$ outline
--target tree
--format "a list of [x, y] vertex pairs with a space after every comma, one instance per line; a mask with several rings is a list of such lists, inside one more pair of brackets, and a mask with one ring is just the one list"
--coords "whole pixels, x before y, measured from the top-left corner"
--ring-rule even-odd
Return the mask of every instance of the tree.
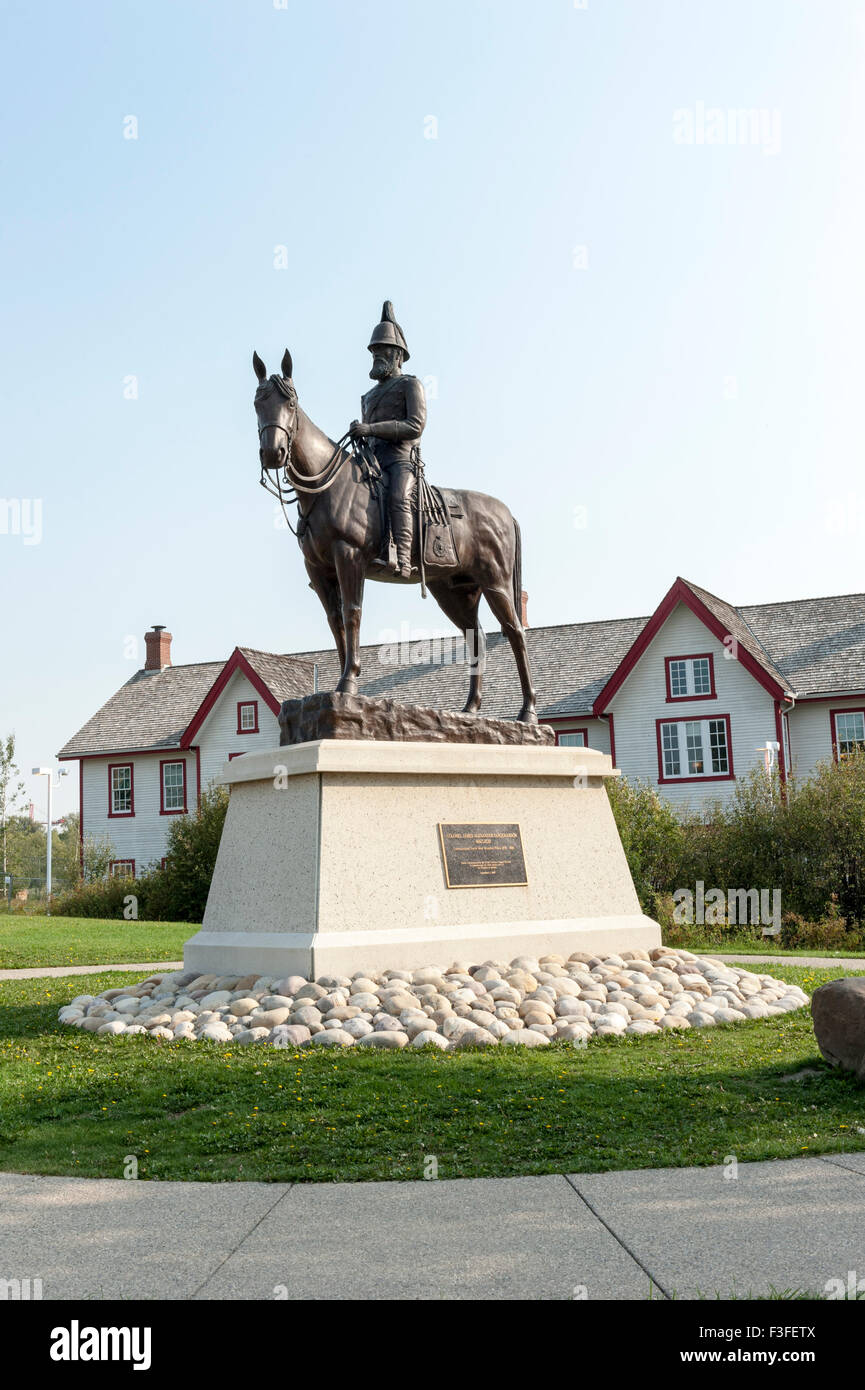
[[6, 829], [7, 851], [7, 872], [12, 876], [16, 887], [37, 887], [44, 883], [46, 868], [46, 844], [43, 826], [27, 816], [13, 815], [8, 818]]
[[15, 763], [15, 735], [11, 732], [4, 740], [0, 739], [0, 842], [2, 842], [2, 870], [4, 877], [7, 872], [7, 822], [24, 791], [24, 784], [20, 779], [20, 771]]
[[81, 878], [81, 848], [79, 840], [79, 814], [74, 812], [67, 815], [54, 831], [52, 843], [53, 861], [53, 875], [56, 886], [61, 889], [74, 887]]

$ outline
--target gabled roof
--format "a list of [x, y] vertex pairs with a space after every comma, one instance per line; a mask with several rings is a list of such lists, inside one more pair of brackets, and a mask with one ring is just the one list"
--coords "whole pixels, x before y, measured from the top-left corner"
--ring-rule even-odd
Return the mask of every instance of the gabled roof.
[[280, 656], [244, 648], [236, 648], [191, 718], [180, 740], [180, 747], [189, 748], [205, 720], [235, 673], [239, 672], [247, 678], [274, 714], [278, 714], [282, 701], [311, 693], [315, 687], [315, 669], [313, 664], [292, 656]]
[[699, 618], [718, 640], [730, 647], [733, 638], [737, 659], [774, 698], [782, 698], [789, 689], [787, 678], [777, 667], [742, 617], [740, 612], [720, 598], [682, 578], [678, 577], [594, 701], [594, 714], [601, 715], [678, 604], [683, 603]]
[[311, 692], [314, 685], [314, 667], [300, 659], [237, 648], [229, 660], [168, 667], [159, 671], [138, 670], [62, 748], [57, 757], [62, 760], [101, 754], [188, 747], [185, 734], [216, 686], [222, 691], [235, 670], [243, 670], [270, 705], [278, 710], [280, 700]]

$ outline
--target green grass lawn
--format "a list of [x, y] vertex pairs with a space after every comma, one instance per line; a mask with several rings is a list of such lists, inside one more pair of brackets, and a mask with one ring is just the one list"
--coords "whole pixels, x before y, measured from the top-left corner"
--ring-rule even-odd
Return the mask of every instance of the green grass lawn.
[[[423, 1176], [425, 1158], [435, 1156], [442, 1179], [720, 1163], [731, 1153], [741, 1161], [865, 1149], [865, 1090], [820, 1060], [807, 1009], [781, 1017], [689, 1033], [599, 1040], [581, 1051], [561, 1044], [528, 1052], [501, 1048], [482, 1053], [326, 1051], [154, 1042], [136, 1036], [110, 1040], [58, 1025], [56, 1010], [84, 988], [93, 993], [135, 978], [117, 973], [81, 978], [0, 983], [0, 1170], [121, 1178], [127, 1154], [138, 1157], [140, 1177], [155, 1179], [255, 1179], [289, 1181], [413, 1179]], [[808, 989], [849, 972], [778, 965], [773, 972]]]
[[94, 964], [159, 963], [182, 959], [183, 943], [199, 929], [195, 924], [90, 919], [2, 914], [0, 918], [0, 969]]

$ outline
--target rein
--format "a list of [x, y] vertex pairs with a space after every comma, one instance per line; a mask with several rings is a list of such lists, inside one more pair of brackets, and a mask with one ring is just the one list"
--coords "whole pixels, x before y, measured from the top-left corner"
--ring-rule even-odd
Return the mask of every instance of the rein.
[[[267, 428], [280, 429], [285, 433], [288, 441], [287, 455], [280, 474], [274, 470], [274, 478], [267, 477], [267, 470], [262, 466], [260, 480], [260, 485], [279, 501], [288, 527], [299, 541], [302, 537], [306, 516], [302, 515], [297, 529], [293, 526], [287, 511], [287, 505], [295, 504], [300, 509], [300, 495], [312, 496], [315, 500], [331, 488], [343, 466], [349, 458], [357, 458], [370, 471], [369, 449], [363, 447], [366, 441], [354, 441], [347, 431], [336, 443], [330, 457], [322, 470], [313, 475], [300, 474], [292, 463], [292, 448], [297, 427], [297, 407], [295, 407], [294, 429], [290, 430], [281, 424], [271, 423], [259, 427], [259, 438]], [[347, 444], [349, 452], [343, 452]]]

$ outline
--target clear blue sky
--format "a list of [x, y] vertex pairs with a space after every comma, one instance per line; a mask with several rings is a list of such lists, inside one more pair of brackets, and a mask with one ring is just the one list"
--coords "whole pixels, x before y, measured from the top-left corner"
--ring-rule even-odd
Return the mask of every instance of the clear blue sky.
[[[45, 761], [137, 667], [124, 644], [156, 621], [171, 627], [177, 663], [224, 657], [238, 643], [280, 652], [326, 644], [328, 633], [292, 536], [275, 528], [272, 503], [259, 488], [250, 355], [255, 347], [273, 371], [288, 344], [303, 407], [335, 438], [347, 427], [368, 384], [367, 339], [385, 297], [393, 298], [419, 376], [438, 380], [423, 450], [433, 479], [500, 494], [520, 517], [533, 624], [649, 613], [678, 572], [739, 603], [865, 590], [862, 412], [865, 209], [865, 7], [857, 0], [587, 0], [426, 0], [287, 0], [85, 0], [4, 1], [0, 21], [5, 332], [0, 343], [4, 498], [42, 501], [42, 540], [0, 533], [3, 620], [0, 731], [16, 730], [22, 767]], [[401, 625], [440, 629], [444, 620], [413, 591], [368, 586], [363, 639]], [[720, 143], [682, 143], [680, 114], [714, 108], [764, 110], [766, 135]], [[288, 247], [289, 269], [273, 267], [277, 246]], [[61, 793], [62, 810], [77, 804], [75, 784]], [[127, 377], [138, 378], [138, 399], [123, 398]], [[138, 139], [123, 138], [127, 116], [138, 120]]]

